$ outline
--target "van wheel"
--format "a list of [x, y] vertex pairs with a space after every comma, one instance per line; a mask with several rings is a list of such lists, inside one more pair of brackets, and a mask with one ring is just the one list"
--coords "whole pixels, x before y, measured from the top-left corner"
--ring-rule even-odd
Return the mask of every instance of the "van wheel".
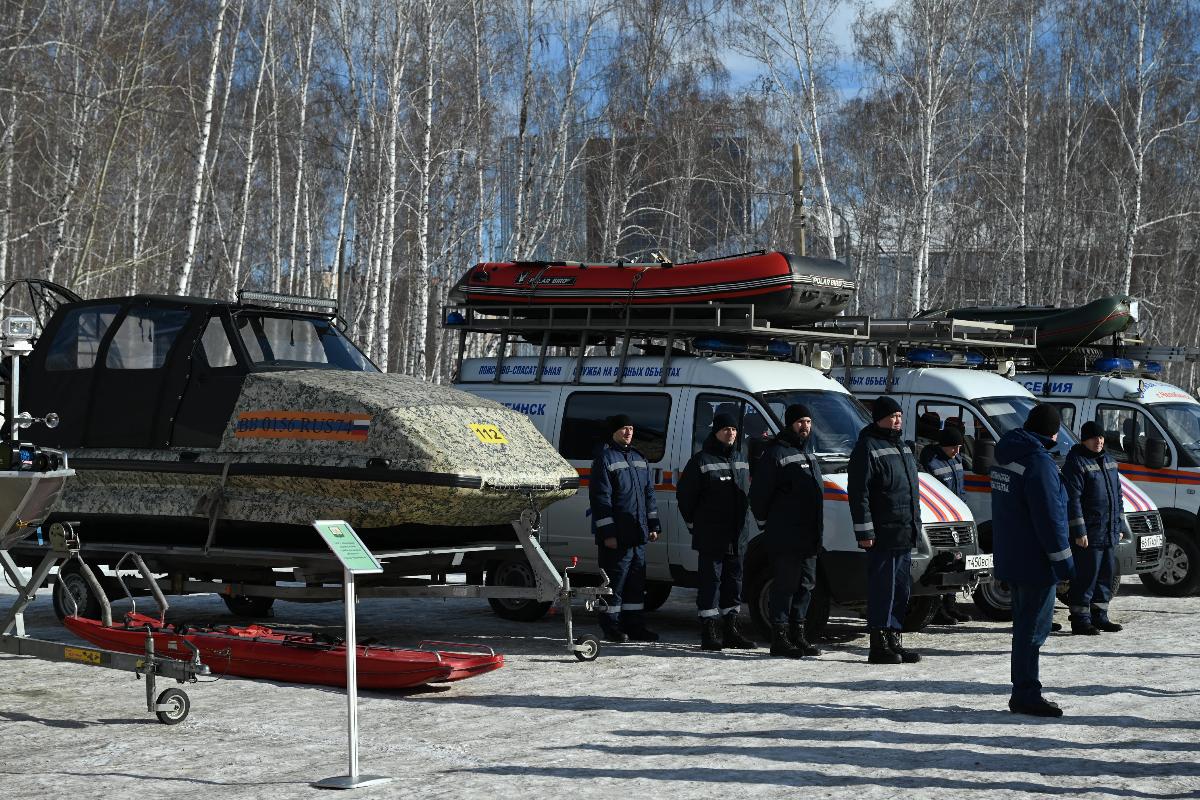
[[1151, 572], [1140, 573], [1140, 579], [1151, 593], [1162, 596], [1179, 597], [1194, 594], [1200, 587], [1200, 546], [1193, 537], [1177, 529], [1166, 529], [1164, 547], [1159, 569]]
[[644, 596], [644, 610], [648, 612], [656, 611], [662, 607], [670, 596], [673, 586], [671, 583], [659, 581], [647, 581], [645, 585]]
[[52, 604], [55, 615], [61, 621], [74, 614], [87, 619], [98, 620], [101, 615], [101, 604], [88, 584], [77, 561], [73, 559], [59, 569], [58, 578], [54, 581], [52, 591]]
[[[485, 585], [524, 588], [529, 589], [531, 593], [536, 587], [536, 580], [532, 568], [526, 561], [516, 560], [507, 560], [493, 565], [487, 572]], [[551, 606], [551, 602], [541, 602], [531, 599], [505, 598], [488, 598], [488, 603], [496, 614], [502, 618], [511, 621], [530, 622], [538, 620], [547, 614]]]
[[1006, 582], [993, 579], [990, 583], [981, 585], [973, 592], [973, 599], [976, 606], [987, 619], [998, 621], [1012, 621], [1011, 593]]
[[910, 597], [907, 610], [902, 623], [902, 631], [907, 632], [917, 632], [928, 626], [940, 606], [942, 599], [940, 595], [926, 596], [920, 596]]

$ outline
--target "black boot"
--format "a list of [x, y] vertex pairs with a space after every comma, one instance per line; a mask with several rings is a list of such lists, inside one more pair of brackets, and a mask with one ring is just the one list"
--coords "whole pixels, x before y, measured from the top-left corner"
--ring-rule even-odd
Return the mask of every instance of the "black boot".
[[629, 637], [620, 630], [618, 622], [615, 615], [601, 614], [599, 620], [604, 640], [608, 642], [619, 643], [628, 643]]
[[701, 635], [701, 649], [708, 651], [719, 651], [723, 649], [723, 642], [720, 635], [718, 617], [700, 617]]
[[772, 638], [770, 650], [771, 655], [797, 659], [802, 657], [803, 653], [797, 648], [788, 635], [788, 626], [785, 624], [774, 624], [772, 627]]
[[1093, 624], [1096, 629], [1108, 633], [1118, 632], [1124, 629], [1120, 623], [1115, 623], [1105, 618], [1104, 620], [1094, 621]]
[[872, 664], [899, 664], [902, 660], [900, 655], [893, 651], [887, 638], [882, 630], [870, 630], [870, 649], [868, 662]]
[[891, 648], [901, 659], [902, 663], [915, 663], [921, 660], [920, 654], [914, 650], [908, 649], [903, 647], [901, 634], [896, 631], [888, 630], [884, 632]]
[[1085, 619], [1070, 617], [1071, 631], [1072, 635], [1086, 635], [1091, 636], [1100, 635], [1100, 631], [1092, 623], [1090, 619]]
[[734, 611], [723, 615], [723, 640], [725, 648], [740, 649], [754, 649], [758, 647], [757, 643], [749, 639], [740, 632], [738, 625], [738, 613]]
[[805, 626], [801, 624], [792, 623], [789, 627], [789, 637], [797, 649], [806, 657], [819, 656], [822, 652], [820, 648], [810, 643], [807, 638]]

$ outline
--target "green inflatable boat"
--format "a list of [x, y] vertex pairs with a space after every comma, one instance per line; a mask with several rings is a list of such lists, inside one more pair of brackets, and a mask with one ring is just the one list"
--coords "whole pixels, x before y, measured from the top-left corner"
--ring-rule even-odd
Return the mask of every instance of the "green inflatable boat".
[[946, 318], [1005, 323], [1021, 328], [1036, 328], [1038, 347], [1075, 347], [1095, 342], [1126, 330], [1134, 320], [1131, 311], [1132, 298], [1125, 296], [1111, 296], [1098, 299], [1084, 305], [1070, 308], [1060, 308], [1048, 306], [970, 307], [925, 312], [922, 317]]

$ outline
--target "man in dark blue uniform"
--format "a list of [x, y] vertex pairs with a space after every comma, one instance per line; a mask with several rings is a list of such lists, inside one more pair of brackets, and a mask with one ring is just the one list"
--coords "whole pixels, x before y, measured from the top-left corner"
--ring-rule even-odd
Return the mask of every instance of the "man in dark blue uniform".
[[658, 641], [658, 635], [646, 627], [644, 621], [645, 544], [657, 540], [660, 529], [653, 482], [649, 466], [644, 456], [632, 446], [634, 431], [632, 420], [627, 415], [619, 414], [606, 420], [611, 439], [599, 447], [591, 467], [589, 489], [592, 525], [599, 552], [599, 565], [609, 576], [612, 594], [607, 612], [600, 615], [601, 628], [607, 641]]
[[805, 622], [816, 581], [816, 563], [823, 539], [823, 477], [812, 447], [813, 419], [803, 404], [793, 404], [785, 410], [784, 427], [759, 458], [750, 495], [752, 511], [764, 531], [766, 549], [772, 563], [773, 579], [769, 602], [769, 612], [772, 631], [771, 654], [792, 658], [820, 655], [821, 650], [807, 641]]
[[[950, 424], [949, 418], [944, 428], [938, 432], [936, 441], [923, 448], [920, 454], [919, 459], [922, 469], [941, 482], [961, 500], [966, 503], [964, 467], [961, 452], [964, 439], [958, 428]], [[931, 620], [932, 624], [953, 625], [971, 618], [956, 608], [955, 594], [952, 592], [941, 596], [942, 604]]]
[[699, 585], [697, 595], [698, 615], [701, 621], [701, 649], [717, 651], [726, 648], [750, 649], [758, 646], [742, 634], [737, 621], [742, 599], [743, 560], [749, 535], [747, 524], [749, 478], [749, 465], [737, 442], [738, 435], [737, 420], [729, 414], [717, 413], [713, 418], [711, 431], [700, 450], [689, 460], [677, 484], [677, 499], [680, 513], [692, 534], [692, 546], [698, 553]]
[[1115, 545], [1119, 543], [1123, 510], [1120, 479], [1117, 462], [1105, 452], [1103, 432], [1093, 420], [1082, 425], [1081, 440], [1068, 454], [1062, 473], [1068, 500], [1068, 525], [1076, 574], [1071, 582], [1068, 594], [1072, 634], [1097, 636], [1101, 631], [1116, 632], [1123, 628], [1109, 619], [1109, 608], [1115, 571]]
[[1049, 450], [1054, 446], [1061, 422], [1056, 407], [1042, 403], [1031, 410], [1023, 427], [1006, 432], [995, 447], [995, 466], [991, 469], [994, 562], [996, 579], [1007, 582], [1012, 596], [1013, 630], [1011, 661], [1012, 694], [1008, 704], [1011, 712], [1046, 717], [1062, 717], [1062, 708], [1042, 696], [1039, 678], [1039, 652], [1050, 631], [1058, 581], [1071, 579], [1074, 569], [1067, 524], [1067, 495], [1061, 476]]
[[891, 396], [883, 395], [872, 404], [873, 422], [862, 431], [850, 457], [848, 472], [848, 491], [855, 536], [859, 546], [868, 552], [868, 625], [870, 636], [869, 662], [875, 664], [912, 663], [921, 660], [918, 653], [903, 646], [900, 632], [911, 592], [911, 549], [917, 544], [920, 521], [918, 466], [914, 455], [901, 439], [902, 413], [899, 405]]

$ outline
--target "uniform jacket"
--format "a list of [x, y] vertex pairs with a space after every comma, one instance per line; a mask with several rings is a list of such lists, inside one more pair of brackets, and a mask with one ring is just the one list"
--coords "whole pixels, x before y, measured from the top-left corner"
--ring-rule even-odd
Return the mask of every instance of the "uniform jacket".
[[951, 490], [961, 500], [966, 501], [965, 487], [964, 464], [961, 455], [947, 457], [942, 447], [936, 444], [930, 444], [922, 449], [919, 460], [922, 469], [932, 475]]
[[619, 546], [625, 547], [643, 544], [648, 540], [648, 532], [660, 530], [654, 485], [648, 463], [638, 450], [608, 442], [599, 447], [591, 467], [589, 489], [592, 525], [596, 543], [602, 545], [605, 538], [616, 537]]
[[776, 436], [757, 461], [750, 491], [751, 508], [756, 519], [763, 528], [768, 552], [774, 554], [816, 555], [820, 552], [823, 536], [823, 516], [824, 482], [819, 463], [813, 453], [812, 437], [803, 440], [788, 429]]
[[875, 540], [875, 546], [892, 549], [911, 548], [917, 544], [920, 523], [918, 466], [915, 457], [897, 433], [883, 430], [873, 423], [863, 429], [851, 454], [848, 469], [848, 488], [851, 515], [857, 540]]
[[1119, 543], [1123, 514], [1122, 494], [1117, 462], [1105, 452], [1094, 454], [1081, 444], [1077, 444], [1069, 452], [1061, 472], [1067, 493], [1069, 534], [1072, 540], [1087, 535], [1089, 547], [1103, 548], [1115, 546]]
[[1041, 586], [1053, 585], [1058, 581], [1052, 563], [1068, 561], [1067, 569], [1073, 569], [1067, 523], [1067, 494], [1056, 464], [1046, 448], [1052, 442], [1050, 438], [1021, 429], [1013, 429], [1003, 435], [995, 447], [995, 466], [991, 469], [993, 542], [995, 577], [1003, 581]]
[[699, 452], [695, 453], [685, 467], [677, 485], [677, 499], [680, 512], [692, 533], [692, 549], [705, 553], [744, 553], [749, 533], [747, 526], [749, 479], [749, 465], [744, 454], [738, 447], [726, 445], [710, 435]]

